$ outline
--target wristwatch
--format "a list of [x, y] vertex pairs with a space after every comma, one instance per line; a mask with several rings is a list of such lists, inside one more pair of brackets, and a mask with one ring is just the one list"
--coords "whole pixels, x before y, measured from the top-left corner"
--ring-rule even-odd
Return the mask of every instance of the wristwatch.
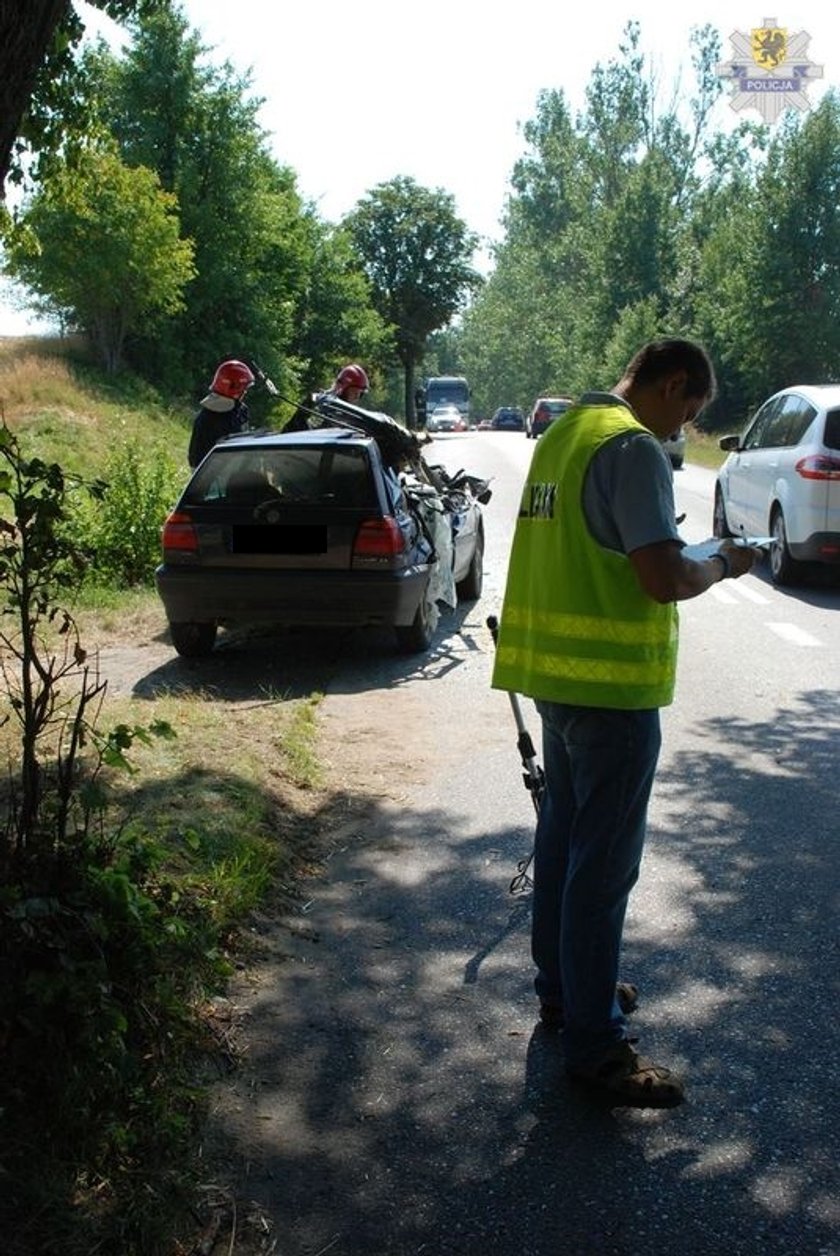
[[731, 563], [728, 556], [723, 551], [717, 551], [711, 556], [721, 562], [723, 569], [722, 579], [730, 577], [732, 573]]

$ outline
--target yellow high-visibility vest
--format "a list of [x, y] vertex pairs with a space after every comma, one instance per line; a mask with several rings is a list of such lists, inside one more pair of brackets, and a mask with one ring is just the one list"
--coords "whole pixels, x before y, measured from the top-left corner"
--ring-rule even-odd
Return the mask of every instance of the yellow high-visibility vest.
[[673, 700], [678, 640], [678, 616], [676, 604], [660, 604], [643, 592], [627, 555], [603, 547], [591, 536], [582, 508], [584, 477], [592, 457], [605, 442], [626, 431], [647, 431], [626, 407], [616, 406], [577, 406], [555, 421], [538, 442], [523, 492], [508, 571], [492, 679], [492, 687], [519, 692], [538, 699], [578, 705], [628, 709], [645, 709], [667, 705]]

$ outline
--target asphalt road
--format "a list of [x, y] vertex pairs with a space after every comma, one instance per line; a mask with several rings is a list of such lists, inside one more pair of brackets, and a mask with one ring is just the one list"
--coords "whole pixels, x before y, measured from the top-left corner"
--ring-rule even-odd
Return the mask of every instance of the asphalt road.
[[[478, 433], [439, 439], [433, 453], [448, 465], [494, 476], [494, 497], [487, 510], [487, 576], [482, 601], [443, 622], [429, 659], [417, 664], [355, 644], [334, 658], [323, 709], [328, 746], [353, 785], [355, 753], [365, 736], [382, 747], [382, 775], [377, 785], [368, 743], [365, 806], [349, 812], [324, 876], [313, 878], [307, 900], [273, 937], [263, 969], [247, 976], [247, 1067], [216, 1094], [215, 1129], [238, 1173], [237, 1191], [256, 1204], [281, 1256], [550, 1256], [684, 1256], [839, 1256], [837, 1038], [837, 770], [840, 730], [837, 586], [777, 591], [762, 572], [722, 585], [681, 608], [682, 637], [677, 700], [664, 714], [665, 743], [651, 811], [648, 847], [626, 927], [624, 977], [638, 983], [642, 998], [633, 1022], [644, 1052], [685, 1072], [690, 1101], [671, 1113], [612, 1108], [577, 1092], [565, 1081], [561, 1039], [536, 1025], [528, 944], [528, 898], [507, 893], [516, 862], [530, 846], [534, 812], [521, 780], [509, 699], [488, 686], [493, 647], [484, 620], [499, 609], [518, 491], [533, 446], [517, 433]], [[710, 531], [713, 474], [690, 466], [675, 476], [685, 539], [702, 540]]]

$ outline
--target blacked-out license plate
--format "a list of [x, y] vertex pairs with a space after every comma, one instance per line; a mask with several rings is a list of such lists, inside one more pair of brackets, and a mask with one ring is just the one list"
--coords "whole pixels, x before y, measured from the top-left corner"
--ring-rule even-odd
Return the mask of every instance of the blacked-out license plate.
[[322, 525], [239, 525], [232, 528], [232, 552], [239, 554], [282, 554], [291, 555], [324, 554], [327, 550], [327, 527]]

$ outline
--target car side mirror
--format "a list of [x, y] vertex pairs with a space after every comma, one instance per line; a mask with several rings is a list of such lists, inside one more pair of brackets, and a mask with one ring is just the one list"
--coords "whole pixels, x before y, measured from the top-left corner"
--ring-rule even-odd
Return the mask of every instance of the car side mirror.
[[740, 443], [740, 437], [737, 435], [727, 435], [720, 438], [718, 443], [721, 450], [727, 452], [738, 450]]

